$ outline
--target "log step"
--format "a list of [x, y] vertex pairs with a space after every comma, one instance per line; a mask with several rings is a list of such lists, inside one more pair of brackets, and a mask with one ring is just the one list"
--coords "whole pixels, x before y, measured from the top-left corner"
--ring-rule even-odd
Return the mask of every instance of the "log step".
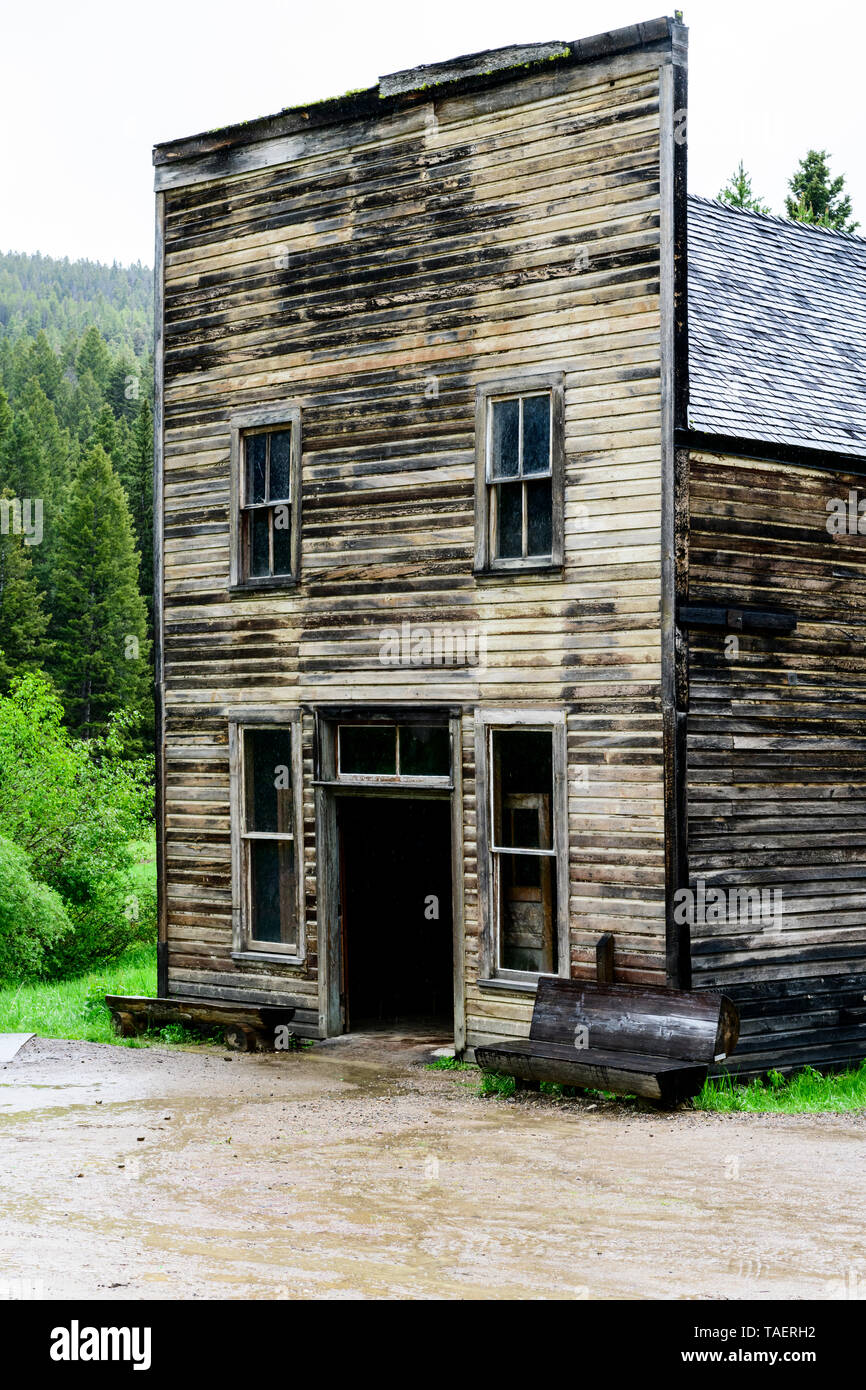
[[235, 1051], [274, 1050], [278, 1028], [287, 1029], [296, 1014], [293, 1006], [265, 1005], [182, 996], [154, 997], [105, 995], [105, 1002], [112, 1015], [115, 1029], [120, 1036], [128, 1037], [152, 1028], [175, 1024], [191, 1027], [224, 1027], [226, 1046]]

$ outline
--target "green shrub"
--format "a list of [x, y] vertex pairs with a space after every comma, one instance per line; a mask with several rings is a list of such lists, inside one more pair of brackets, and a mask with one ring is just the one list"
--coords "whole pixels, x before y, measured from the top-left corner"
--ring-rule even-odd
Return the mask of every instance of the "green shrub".
[[105, 995], [113, 992], [108, 982], [102, 978], [95, 979], [91, 976], [88, 980], [81, 1012], [84, 1019], [89, 1022], [101, 1019], [108, 1011], [105, 1001]]
[[72, 932], [57, 942], [50, 952], [49, 972], [52, 978], [60, 979], [83, 973], [94, 966], [116, 959], [130, 946], [156, 942], [156, 890], [142, 888], [135, 893], [128, 893], [124, 884], [106, 884], [92, 900], [82, 905], [68, 905], [68, 914], [72, 923]]
[[49, 973], [51, 953], [71, 934], [72, 925], [58, 893], [33, 877], [27, 855], [18, 847], [5, 838], [0, 838], [0, 982], [9, 983], [37, 979]]
[[119, 715], [104, 738], [77, 741], [62, 724], [63, 708], [51, 682], [38, 672], [13, 681], [10, 696], [0, 699], [0, 834], [25, 850], [34, 876], [60, 894], [74, 931], [55, 937], [46, 966], [55, 978], [82, 972], [94, 963], [114, 959], [131, 944], [155, 940], [155, 900], [152, 887], [131, 882], [136, 862], [134, 843], [149, 833], [153, 804], [147, 761], [123, 757], [123, 738], [128, 719]]

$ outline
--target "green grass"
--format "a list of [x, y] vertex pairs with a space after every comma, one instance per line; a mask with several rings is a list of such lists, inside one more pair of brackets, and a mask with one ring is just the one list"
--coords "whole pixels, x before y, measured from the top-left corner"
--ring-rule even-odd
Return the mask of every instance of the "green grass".
[[808, 1066], [786, 1078], [774, 1070], [766, 1077], [739, 1084], [728, 1076], [707, 1081], [694, 1103], [694, 1108], [702, 1111], [795, 1113], [850, 1112], [866, 1108], [866, 1061], [858, 1067], [841, 1072], [823, 1074]]
[[[858, 1067], [842, 1072], [824, 1074], [809, 1066], [787, 1077], [774, 1070], [766, 1077], [738, 1084], [729, 1076], [708, 1081], [689, 1107], [700, 1111], [807, 1114], [827, 1112], [844, 1113], [866, 1109], [866, 1061]], [[597, 1090], [582, 1089], [542, 1081], [539, 1094], [554, 1099], [574, 1098], [612, 1100], [634, 1105], [636, 1098]], [[510, 1098], [515, 1094], [515, 1079], [508, 1075], [481, 1073], [474, 1091], [478, 1096]], [[455, 1067], [454, 1059], [440, 1059], [439, 1068], [450, 1062]], [[466, 1063], [458, 1063], [459, 1068], [477, 1069]]]
[[110, 1016], [102, 1001], [106, 993], [154, 996], [156, 992], [156, 947], [151, 944], [131, 947], [117, 960], [92, 973], [61, 981], [11, 986], [0, 990], [0, 1032], [33, 1032], [45, 1037], [108, 1042], [119, 1042], [112, 1030]]
[[[104, 994], [156, 995], [156, 944], [137, 944], [128, 948], [121, 957], [83, 975], [60, 981], [8, 986], [0, 990], [0, 1032], [32, 1032], [47, 1037], [143, 1045], [142, 1039], [120, 1040], [113, 1033], [110, 1016], [104, 1005]], [[137, 858], [128, 876], [129, 893], [154, 888], [156, 881], [156, 858], [155, 835], [131, 844]], [[199, 1036], [178, 1025], [171, 1025], [148, 1037], [168, 1042], [200, 1041]]]
[[132, 946], [116, 961], [88, 974], [58, 982], [13, 986], [0, 990], [0, 1032], [32, 1032], [44, 1037], [101, 1042], [133, 1047], [145, 1046], [153, 1042], [172, 1044], [197, 1044], [222, 1040], [222, 1030], [217, 1027], [195, 1031], [180, 1023], [169, 1024], [130, 1039], [121, 1039], [114, 1034], [110, 1014], [104, 1003], [105, 994], [156, 996], [156, 945]]
[[[515, 1078], [509, 1075], [481, 1072], [477, 1064], [450, 1057], [443, 1057], [426, 1064], [426, 1069], [450, 1071], [474, 1071], [477, 1076], [477, 1082], [458, 1082], [465, 1087], [470, 1085], [475, 1094], [482, 1097], [497, 1096], [510, 1099], [515, 1094]], [[554, 1082], [540, 1082], [539, 1094], [556, 1099], [585, 1098], [620, 1099], [611, 1092], [583, 1089]], [[621, 1098], [632, 1100], [633, 1096]]]
[[480, 1096], [500, 1096], [504, 1098], [512, 1097], [515, 1092], [515, 1078], [507, 1075], [483, 1072], [480, 1077], [476, 1093]]
[[[578, 1087], [555, 1082], [541, 1081], [538, 1094], [553, 1099], [612, 1099], [633, 1100], [633, 1097], [615, 1097], [613, 1093]], [[488, 1073], [482, 1073], [476, 1093], [480, 1096], [493, 1096], [512, 1097], [515, 1092], [515, 1078], [508, 1075]]]

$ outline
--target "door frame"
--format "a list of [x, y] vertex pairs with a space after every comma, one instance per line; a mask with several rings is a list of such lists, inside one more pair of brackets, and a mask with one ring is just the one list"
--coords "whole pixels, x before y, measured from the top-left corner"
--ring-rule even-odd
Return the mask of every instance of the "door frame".
[[[366, 796], [450, 800], [454, 1045], [459, 1054], [465, 1047], [462, 746], [462, 713], [449, 710], [447, 716], [451, 745], [451, 786], [426, 789], [416, 785], [388, 785], [371, 779], [369, 784], [360, 782], [342, 783], [321, 774], [331, 763], [338, 713], [329, 711], [317, 711], [315, 807], [317, 887], [318, 969], [320, 1035], [327, 1038], [345, 1033], [345, 1010], [341, 987], [343, 977], [340, 890], [340, 862], [337, 817], [337, 796]], [[401, 723], [406, 711], [399, 707], [384, 711], [377, 705], [375, 713]], [[352, 707], [351, 716], [356, 721], [374, 713], [365, 707]], [[442, 711], [431, 709], [420, 713], [438, 717]], [[419, 711], [416, 705], [410, 714], [419, 723]]]

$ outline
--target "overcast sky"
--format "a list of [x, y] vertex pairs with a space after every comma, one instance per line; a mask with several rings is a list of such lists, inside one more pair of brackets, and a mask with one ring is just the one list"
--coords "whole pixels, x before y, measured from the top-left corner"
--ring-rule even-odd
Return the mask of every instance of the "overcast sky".
[[[599, 0], [581, 5], [557, 0], [328, 0], [280, 3], [276, 0], [79, 0], [2, 0], [3, 71], [0, 93], [0, 249], [153, 264], [152, 144], [374, 84], [381, 74], [510, 43], [577, 39], [663, 13], [651, 0]], [[834, 173], [844, 173], [866, 236], [866, 157], [863, 56], [866, 37], [866, 4], [830, 0], [808, 5], [797, 0], [682, 0], [690, 41], [689, 181], [691, 191], [714, 197], [742, 156], [758, 193], [783, 213], [787, 179], [809, 147], [829, 150]]]

